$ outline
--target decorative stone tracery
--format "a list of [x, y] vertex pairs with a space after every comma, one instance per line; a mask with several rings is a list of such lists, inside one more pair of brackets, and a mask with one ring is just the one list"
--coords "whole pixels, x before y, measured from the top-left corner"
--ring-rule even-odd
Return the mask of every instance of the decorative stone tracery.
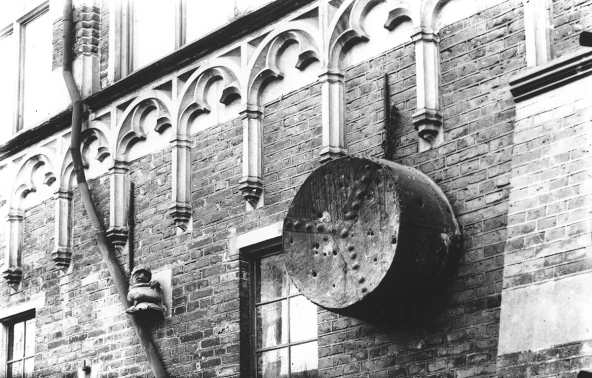
[[[161, 133], [168, 127], [172, 126], [170, 110], [172, 108], [170, 99], [163, 91], [156, 90], [138, 98], [131, 102], [125, 109], [116, 129], [115, 155], [111, 167], [109, 168], [110, 182], [110, 225], [106, 235], [115, 246], [124, 246], [127, 240], [127, 222], [129, 202], [129, 167], [128, 154], [131, 147], [138, 141], [145, 140], [149, 128], [153, 128], [156, 132]], [[155, 123], [149, 126], [146, 120], [148, 115], [156, 111]]]
[[217, 80], [222, 80], [223, 89], [219, 102], [227, 105], [237, 97], [242, 97], [240, 82], [231, 61], [220, 59], [202, 67], [192, 74], [181, 90], [179, 97], [178, 119], [173, 126], [173, 137], [171, 141], [172, 151], [172, 169], [174, 173], [172, 177], [172, 204], [169, 209], [169, 214], [174, 220], [177, 227], [184, 231], [188, 229], [192, 217], [191, 194], [191, 156], [192, 142], [189, 133], [189, 124], [201, 114], [210, 113], [211, 107], [206, 98], [206, 94], [213, 82]]
[[22, 159], [23, 162], [17, 172], [10, 198], [10, 206], [7, 221], [7, 235], [5, 257], [4, 265], [2, 271], [3, 277], [10, 287], [16, 290], [20, 283], [23, 275], [22, 266], [22, 256], [23, 228], [25, 219], [24, 206], [24, 200], [29, 193], [38, 191], [32, 179], [35, 172], [39, 169], [44, 166], [46, 171], [43, 182], [44, 185], [50, 186], [56, 181], [54, 165], [55, 157], [53, 151], [46, 148], [40, 148], [36, 154], [29, 154]]
[[290, 44], [297, 43], [300, 49], [295, 67], [302, 71], [313, 61], [319, 61], [319, 56], [317, 38], [318, 31], [301, 21], [294, 21], [284, 25], [265, 38], [255, 52], [248, 66], [247, 94], [242, 103], [241, 117], [243, 122], [243, 173], [239, 185], [241, 191], [250, 208], [253, 209], [262, 206], [263, 187], [262, 140], [263, 136], [262, 123], [264, 111], [260, 103], [260, 96], [264, 87], [273, 80], [282, 79], [284, 75], [278, 67], [277, 63], [283, 49]]

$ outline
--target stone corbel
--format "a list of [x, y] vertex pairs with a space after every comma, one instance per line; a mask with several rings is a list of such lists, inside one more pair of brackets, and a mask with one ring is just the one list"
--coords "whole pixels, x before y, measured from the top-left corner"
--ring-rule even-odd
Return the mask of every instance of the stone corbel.
[[22, 242], [24, 215], [23, 211], [11, 209], [8, 216], [7, 228], [7, 244], [5, 254], [5, 262], [2, 274], [4, 279], [10, 287], [16, 291], [21, 281], [23, 273], [21, 263]]
[[186, 137], [176, 137], [172, 142], [172, 168], [173, 172], [172, 183], [172, 204], [169, 209], [169, 214], [174, 220], [177, 227], [184, 231], [188, 229], [192, 215], [191, 198], [191, 153], [192, 143], [190, 139]]
[[248, 204], [254, 209], [262, 206], [263, 183], [262, 160], [262, 124], [263, 112], [261, 107], [254, 105], [247, 105], [240, 113], [243, 124], [243, 170], [242, 177], [239, 183], [239, 188]]
[[417, 94], [417, 109], [413, 116], [413, 122], [420, 138], [419, 139], [419, 152], [424, 151], [437, 146], [444, 142], [444, 138], [442, 124], [443, 119], [442, 115], [440, 95], [440, 75], [439, 36], [429, 28], [418, 28], [412, 36], [415, 46]]
[[345, 130], [345, 100], [344, 75], [338, 72], [328, 71], [319, 76], [322, 88], [322, 148], [320, 154], [321, 162], [325, 162], [331, 160], [347, 155], [347, 150]]
[[109, 170], [110, 176], [110, 227], [107, 231], [107, 236], [113, 245], [118, 246], [125, 246], [128, 235], [127, 223], [129, 200], [128, 202], [129, 192], [129, 162], [116, 160], [113, 165]]
[[60, 270], [67, 270], [71, 262], [72, 251], [71, 246], [71, 242], [72, 238], [71, 234], [72, 230], [72, 192], [68, 191], [58, 191], [55, 195], [55, 247], [52, 253], [52, 259]]

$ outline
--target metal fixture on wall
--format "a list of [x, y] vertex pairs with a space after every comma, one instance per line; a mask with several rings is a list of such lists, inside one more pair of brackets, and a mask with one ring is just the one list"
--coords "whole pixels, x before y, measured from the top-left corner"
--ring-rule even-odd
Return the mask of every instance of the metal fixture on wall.
[[448, 200], [438, 186], [420, 171], [384, 160], [352, 157], [346, 157], [327, 163], [314, 171], [303, 184], [293, 199], [284, 222], [283, 239], [286, 267], [294, 284], [308, 299], [322, 307], [336, 311], [345, 310], [387, 298], [405, 296], [410, 290], [438, 288], [448, 280], [450, 271], [455, 265], [460, 244], [460, 229]]
[[382, 146], [384, 153], [384, 158], [388, 160], [393, 160], [395, 155], [395, 145], [396, 147], [395, 130], [397, 127], [399, 113], [395, 105], [390, 105], [390, 92], [388, 80], [388, 74], [384, 73], [383, 92], [383, 104], [384, 124], [385, 134], [382, 142]]

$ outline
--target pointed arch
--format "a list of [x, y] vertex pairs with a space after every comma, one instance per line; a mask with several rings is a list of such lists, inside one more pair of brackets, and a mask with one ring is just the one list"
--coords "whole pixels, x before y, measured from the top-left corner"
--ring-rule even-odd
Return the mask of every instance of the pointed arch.
[[213, 83], [218, 80], [222, 80], [223, 88], [219, 102], [227, 105], [233, 101], [236, 97], [242, 97], [241, 84], [237, 74], [238, 68], [228, 59], [217, 59], [205, 65], [192, 74], [183, 88], [179, 96], [180, 100], [179, 104], [178, 115], [177, 130], [173, 131], [174, 135], [180, 136], [188, 134], [188, 126], [192, 119], [203, 113], [210, 112], [210, 105], [206, 99], [207, 93]]
[[131, 146], [138, 141], [146, 138], [148, 125], [145, 121], [147, 116], [153, 111], [157, 111], [156, 121], [153, 127], [156, 132], [161, 133], [167, 128], [172, 126], [171, 115], [172, 103], [171, 99], [162, 92], [163, 91], [155, 90], [137, 98], [127, 107], [118, 123], [115, 133], [116, 137], [115, 146], [114, 160], [119, 161], [126, 161], [126, 156]]
[[54, 162], [56, 161], [54, 152], [47, 148], [40, 148], [35, 151], [28, 154], [23, 158], [15, 176], [11, 192], [10, 203], [8, 218], [8, 231], [6, 241], [7, 245], [4, 264], [2, 274], [9, 286], [16, 290], [21, 282], [22, 276], [22, 268], [21, 264], [22, 258], [23, 226], [24, 222], [24, 199], [29, 193], [37, 190], [33, 182], [32, 177], [36, 170], [44, 166], [46, 167], [46, 173], [43, 183], [49, 186], [56, 182], [55, 166]]
[[278, 59], [285, 47], [296, 42], [299, 46], [298, 58], [295, 67], [300, 70], [304, 70], [308, 65], [314, 61], [321, 61], [321, 55], [319, 52], [319, 42], [318, 31], [314, 29], [311, 25], [301, 20], [297, 20], [285, 24], [266, 37], [258, 47], [254, 53], [247, 70], [248, 76], [247, 97], [245, 102], [254, 105], [259, 105], [259, 98], [261, 90], [269, 81], [282, 78], [283, 74], [278, 67]]
[[56, 171], [54, 162], [56, 161], [55, 155], [53, 151], [47, 148], [39, 148], [24, 157], [17, 171], [16, 176], [13, 182], [13, 187], [10, 200], [10, 209], [23, 210], [23, 200], [28, 193], [36, 191], [37, 189], [32, 181], [32, 176], [36, 170], [45, 165], [47, 171], [43, 183], [49, 186], [53, 184], [56, 180]]
[[[92, 121], [89, 128], [82, 131], [81, 139], [82, 141], [82, 151], [81, 151], [83, 163], [86, 168], [90, 166], [90, 160], [94, 159], [101, 162], [110, 157], [113, 158], [112, 149], [109, 138], [110, 132], [109, 128], [101, 121]], [[99, 145], [97, 153], [95, 156], [90, 156], [90, 145], [97, 140]]]

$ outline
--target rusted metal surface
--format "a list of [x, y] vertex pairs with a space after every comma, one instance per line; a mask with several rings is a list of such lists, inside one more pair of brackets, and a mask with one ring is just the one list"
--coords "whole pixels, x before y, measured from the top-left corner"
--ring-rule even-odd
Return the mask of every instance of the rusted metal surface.
[[459, 228], [447, 199], [437, 185], [419, 171], [384, 160], [345, 157], [328, 163], [314, 171], [302, 185], [291, 204], [284, 222], [283, 242], [286, 267], [295, 286], [312, 302], [329, 309], [344, 309], [362, 301], [371, 294], [375, 296], [401, 294], [408, 288], [427, 288], [441, 285], [448, 267], [454, 258], [460, 236]]

